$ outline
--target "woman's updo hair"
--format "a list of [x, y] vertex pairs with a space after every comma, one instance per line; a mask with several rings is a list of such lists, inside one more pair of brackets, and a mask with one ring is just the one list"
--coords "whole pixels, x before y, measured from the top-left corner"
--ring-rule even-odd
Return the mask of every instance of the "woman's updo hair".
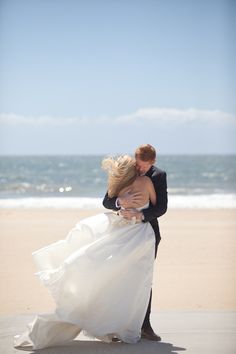
[[124, 188], [128, 186], [133, 183], [137, 176], [136, 165], [135, 159], [128, 155], [122, 155], [116, 158], [109, 157], [102, 160], [102, 167], [108, 174], [108, 196], [111, 197], [118, 196], [119, 192]]

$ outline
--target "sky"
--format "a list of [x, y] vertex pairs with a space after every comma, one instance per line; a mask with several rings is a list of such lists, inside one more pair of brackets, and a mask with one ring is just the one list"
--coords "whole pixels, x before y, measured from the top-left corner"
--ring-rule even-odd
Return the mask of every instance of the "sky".
[[235, 64], [236, 60], [235, 29], [236, 2], [231, 0], [63, 0], [0, 0], [0, 155], [67, 154], [102, 154], [131, 153], [140, 144], [151, 143], [160, 154], [236, 154], [236, 83]]

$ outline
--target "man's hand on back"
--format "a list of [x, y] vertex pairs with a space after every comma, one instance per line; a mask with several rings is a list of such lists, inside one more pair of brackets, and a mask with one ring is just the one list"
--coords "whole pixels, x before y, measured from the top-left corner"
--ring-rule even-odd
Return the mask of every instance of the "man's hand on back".
[[142, 198], [143, 198], [141, 193], [139, 192], [134, 193], [132, 194], [127, 191], [125, 195], [121, 197], [118, 197], [118, 205], [124, 208], [133, 208], [140, 207], [141, 201], [142, 203]]

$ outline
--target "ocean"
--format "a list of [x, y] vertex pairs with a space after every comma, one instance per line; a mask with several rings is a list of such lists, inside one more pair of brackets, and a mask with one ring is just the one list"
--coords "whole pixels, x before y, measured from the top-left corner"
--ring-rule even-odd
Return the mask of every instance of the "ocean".
[[[107, 188], [106, 179], [106, 174], [101, 168], [101, 162], [104, 156], [88, 156], [0, 156], [0, 208], [22, 208], [26, 207], [39, 208], [43, 207], [58, 208], [96, 208], [100, 207]], [[157, 166], [167, 172], [169, 208], [236, 208], [236, 155], [218, 155], [200, 156], [160, 155], [157, 160]]]

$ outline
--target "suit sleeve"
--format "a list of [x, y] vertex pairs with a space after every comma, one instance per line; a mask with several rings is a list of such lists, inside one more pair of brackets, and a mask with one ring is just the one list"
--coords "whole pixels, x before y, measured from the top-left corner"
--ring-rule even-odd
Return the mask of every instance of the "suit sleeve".
[[116, 201], [117, 197], [115, 197], [109, 198], [108, 194], [107, 192], [103, 200], [103, 206], [108, 209], [116, 210], [116, 211], [120, 209], [121, 208], [117, 208], [116, 205]]
[[157, 197], [157, 203], [154, 207], [152, 204], [149, 208], [145, 209], [142, 211], [144, 216], [144, 222], [148, 222], [161, 216], [167, 211], [167, 205], [168, 201], [167, 192], [167, 182], [166, 173], [164, 172], [160, 175], [152, 179], [156, 193]]

